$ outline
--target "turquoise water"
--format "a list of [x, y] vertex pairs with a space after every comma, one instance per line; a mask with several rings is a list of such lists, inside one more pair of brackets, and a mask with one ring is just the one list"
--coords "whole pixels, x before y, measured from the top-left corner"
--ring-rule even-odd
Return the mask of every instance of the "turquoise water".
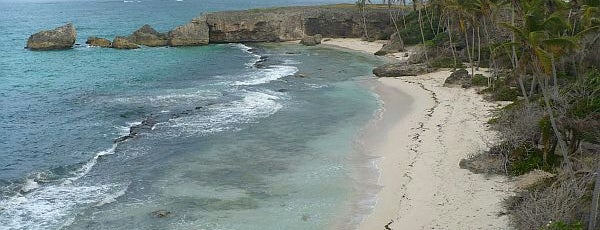
[[[352, 179], [354, 140], [379, 107], [376, 97], [363, 86], [377, 60], [364, 55], [317, 47], [309, 48], [291, 44], [226, 44], [181, 48], [145, 48], [130, 51], [87, 47], [83, 45], [64, 51], [34, 52], [22, 49], [30, 33], [72, 21], [78, 29], [78, 43], [83, 43], [88, 35], [106, 36], [126, 35], [147, 22], [162, 31], [187, 22], [201, 12], [269, 6], [331, 3], [337, 1], [185, 1], [134, 1], [20, 2], [0, 1], [0, 29], [6, 33], [0, 37], [0, 187], [0, 229], [326, 229], [352, 210], [347, 202], [358, 192]], [[119, 142], [114, 141], [128, 134], [133, 127], [142, 127], [134, 138]], [[170, 214], [159, 219], [152, 213], [161, 210]], [[261, 56], [266, 60], [262, 69], [254, 65]]]

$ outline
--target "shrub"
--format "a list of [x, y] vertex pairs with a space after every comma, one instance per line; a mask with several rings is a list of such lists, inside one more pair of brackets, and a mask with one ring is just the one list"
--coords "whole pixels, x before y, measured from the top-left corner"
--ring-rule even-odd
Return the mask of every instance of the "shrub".
[[466, 66], [459, 60], [457, 60], [456, 66], [452, 57], [439, 57], [432, 60], [431, 60], [430, 64], [432, 67], [439, 68], [466, 68]]
[[567, 223], [560, 221], [556, 222], [554, 222], [543, 228], [541, 229], [544, 230], [583, 230], [584, 228], [583, 224], [582, 223], [578, 221], [573, 223]]
[[511, 155], [510, 164], [510, 170], [511, 174], [517, 176], [525, 174], [535, 169], [552, 172], [555, 167], [559, 166], [562, 158], [560, 156], [553, 154], [548, 154], [546, 161], [544, 163], [543, 154], [539, 149], [529, 146], [525, 145], [518, 148], [514, 149]]
[[554, 182], [546, 186], [539, 186], [531, 190], [522, 192], [512, 203], [507, 204], [511, 214], [511, 218], [517, 229], [578, 229], [581, 224], [577, 222], [582, 220], [589, 214], [587, 213], [589, 202], [590, 188], [592, 183], [593, 173], [588, 172], [577, 175], [559, 178]]
[[501, 86], [503, 87], [496, 88], [492, 93], [492, 98], [497, 101], [516, 101], [522, 93], [516, 88], [509, 87], [505, 86]]
[[486, 77], [480, 74], [475, 74], [472, 79], [471, 85], [472, 84], [474, 86], [488, 86], [488, 77]]

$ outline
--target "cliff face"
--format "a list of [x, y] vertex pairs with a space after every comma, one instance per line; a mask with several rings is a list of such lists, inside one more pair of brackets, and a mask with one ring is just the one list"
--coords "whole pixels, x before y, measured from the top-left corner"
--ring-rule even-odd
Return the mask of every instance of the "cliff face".
[[190, 46], [205, 45], [209, 43], [209, 29], [205, 18], [201, 17], [202, 18], [195, 19], [191, 22], [185, 25], [179, 26], [172, 30], [168, 34], [168, 45], [173, 46]]
[[[358, 38], [364, 36], [363, 19], [359, 10], [352, 5], [337, 5], [333, 6], [289, 7], [208, 13], [195, 19], [191, 22], [170, 32], [170, 40], [179, 41], [178, 45], [194, 45], [186, 41], [203, 40], [207, 37], [210, 43], [249, 42], [267, 42], [300, 40], [306, 35], [320, 34], [326, 37], [341, 37]], [[367, 29], [372, 37], [391, 26], [387, 9], [368, 9], [367, 14]], [[205, 24], [208, 30], [197, 30], [193, 32], [182, 31], [181, 28], [203, 27]]]

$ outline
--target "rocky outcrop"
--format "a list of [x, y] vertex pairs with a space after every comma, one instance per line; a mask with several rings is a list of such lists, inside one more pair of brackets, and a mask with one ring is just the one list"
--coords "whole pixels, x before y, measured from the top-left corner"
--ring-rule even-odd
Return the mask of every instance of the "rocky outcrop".
[[404, 50], [404, 46], [402, 41], [398, 35], [398, 33], [395, 33], [390, 36], [390, 38], [379, 51], [376, 52], [375, 55], [383, 56], [392, 53], [403, 52]]
[[112, 48], [121, 49], [136, 49], [140, 47], [137, 44], [133, 43], [126, 38], [124, 37], [118, 36], [113, 40], [112, 44]]
[[321, 44], [322, 38], [323, 37], [319, 34], [317, 34], [313, 36], [306, 36], [301, 39], [300, 44], [302, 44], [308, 46], [314, 46], [318, 44]]
[[114, 143], [119, 143], [135, 137], [144, 132], [147, 132], [151, 130], [158, 122], [154, 117], [149, 117], [145, 119], [138, 125], [135, 125], [131, 127], [130, 127], [128, 135], [122, 136], [114, 140]]
[[71, 48], [75, 44], [76, 36], [76, 30], [72, 23], [67, 24], [51, 30], [43, 31], [34, 34], [30, 36], [27, 42], [27, 49], [34, 50], [50, 50], [67, 49]]
[[[336, 5], [332, 6], [290, 7], [248, 10], [242, 11], [230, 11], [209, 13], [200, 18], [196, 19], [198, 24], [205, 21], [209, 29], [209, 39], [211, 43], [248, 42], [268, 42], [300, 40], [306, 35], [313, 35], [320, 34], [325, 37], [340, 38], [338, 37], [358, 38], [363, 37], [364, 31], [362, 17], [357, 8], [352, 5]], [[387, 9], [369, 9], [367, 17], [367, 30], [373, 33], [385, 30], [390, 24]]]
[[90, 45], [91, 46], [103, 47], [106, 48], [111, 47], [112, 43], [110, 40], [103, 38], [101, 38], [92, 36], [87, 38], [86, 44]]
[[131, 42], [137, 44], [151, 47], [166, 46], [168, 41], [167, 35], [160, 33], [151, 27], [150, 25], [146, 24], [129, 36], [128, 39]]
[[172, 213], [170, 211], [164, 210], [156, 210], [158, 211], [154, 211], [150, 214], [154, 217], [157, 218], [163, 218], [170, 217]]
[[[372, 8], [368, 10], [365, 22], [363, 16], [355, 6], [350, 4], [341, 4], [339, 5], [299, 7], [288, 7], [208, 13], [200, 17], [193, 19], [190, 23], [177, 27], [166, 34], [158, 32], [149, 25], [145, 25], [127, 37], [117, 37], [109, 47], [121, 49], [135, 49], [141, 45], [154, 47], [159, 46], [188, 46], [205, 45], [209, 43], [273, 42], [298, 40], [305, 38], [304, 44], [309, 45], [319, 44], [322, 37], [341, 38], [363, 38], [365, 28], [371, 34], [377, 34], [387, 30], [391, 26], [387, 8]], [[51, 31], [45, 31], [32, 35], [28, 42], [27, 48], [34, 49], [59, 49], [72, 47], [75, 41], [75, 30], [71, 23]], [[97, 38], [89, 38], [87, 44], [104, 47], [109, 46], [107, 41]]]
[[468, 87], [471, 83], [471, 77], [469, 73], [466, 69], [459, 69], [455, 71], [447, 78], [446, 79], [444, 83], [444, 86], [460, 86], [464, 87], [466, 86]]
[[172, 30], [168, 34], [168, 46], [190, 46], [205, 45], [209, 43], [209, 29], [205, 17], [200, 17], [202, 18], [195, 19], [191, 22], [185, 25], [179, 26]]
[[376, 76], [381, 77], [394, 77], [409, 76], [413, 76], [420, 75], [432, 72], [436, 70], [424, 64], [409, 64], [402, 62], [396, 63], [391, 63], [380, 66], [374, 69], [373, 72]]

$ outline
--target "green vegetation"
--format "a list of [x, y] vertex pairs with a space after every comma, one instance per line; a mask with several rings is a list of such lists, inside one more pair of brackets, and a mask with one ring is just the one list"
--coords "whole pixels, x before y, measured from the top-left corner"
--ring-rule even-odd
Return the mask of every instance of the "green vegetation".
[[[384, 4], [403, 7], [389, 10], [400, 14], [390, 14], [405, 45], [418, 44], [425, 49], [418, 61], [427, 62], [431, 67], [448, 68], [462, 68], [466, 61], [471, 71], [471, 86], [488, 87], [481, 92], [488, 94], [492, 100], [513, 101], [512, 105], [500, 110], [490, 122], [500, 135], [502, 142], [492, 147], [489, 153], [495, 156], [502, 156], [502, 167], [506, 174], [514, 176], [526, 174], [536, 169], [555, 174], [552, 180], [520, 193], [508, 206], [513, 223], [519, 229], [600, 229], [590, 218], [596, 211], [589, 198], [600, 194], [600, 186], [593, 187], [595, 178], [600, 174], [600, 70], [600, 0], [561, 1], [557, 0], [442, 0], [416, 1], [411, 6], [413, 11], [407, 11], [406, 1], [384, 0]], [[473, 73], [480, 67], [489, 67], [491, 78]], [[371, 1], [359, 0], [363, 6]]]

